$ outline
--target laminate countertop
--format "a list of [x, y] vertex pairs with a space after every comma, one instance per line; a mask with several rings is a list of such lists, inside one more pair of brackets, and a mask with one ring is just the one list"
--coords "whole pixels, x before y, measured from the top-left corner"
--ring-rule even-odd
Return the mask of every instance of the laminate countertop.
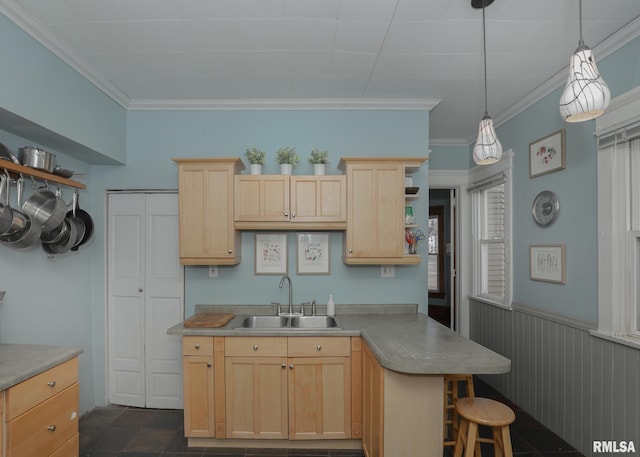
[[76, 356], [83, 352], [82, 348], [73, 346], [60, 346], [40, 345], [18, 344], [0, 344], [0, 391], [5, 390], [27, 379], [47, 370]]
[[237, 314], [225, 327], [213, 328], [186, 328], [182, 322], [168, 329], [168, 333], [176, 335], [225, 336], [360, 336], [369, 347], [378, 361], [384, 368], [402, 373], [427, 375], [446, 374], [496, 374], [505, 373], [510, 370], [511, 363], [509, 359], [475, 342], [465, 338], [423, 314], [414, 312], [384, 313], [340, 314], [339, 309], [337, 316], [341, 324], [341, 329], [302, 330], [298, 329], [250, 329], [240, 328], [240, 323], [247, 314]]

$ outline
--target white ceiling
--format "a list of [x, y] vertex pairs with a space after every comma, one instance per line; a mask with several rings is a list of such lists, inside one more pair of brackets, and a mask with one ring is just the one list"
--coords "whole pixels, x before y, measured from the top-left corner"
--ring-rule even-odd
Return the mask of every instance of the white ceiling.
[[[166, 106], [225, 107], [241, 105], [249, 107], [283, 106], [384, 106], [433, 107], [429, 126], [432, 143], [472, 142], [484, 110], [482, 48], [482, 11], [471, 8], [470, 0], [0, 0], [0, 11], [64, 59], [122, 105], [130, 109]], [[578, 45], [578, 0], [497, 0], [486, 9], [489, 112], [498, 124], [544, 91], [553, 90], [564, 82], [569, 57]], [[640, 34], [640, 0], [583, 0], [583, 36], [598, 59]]]

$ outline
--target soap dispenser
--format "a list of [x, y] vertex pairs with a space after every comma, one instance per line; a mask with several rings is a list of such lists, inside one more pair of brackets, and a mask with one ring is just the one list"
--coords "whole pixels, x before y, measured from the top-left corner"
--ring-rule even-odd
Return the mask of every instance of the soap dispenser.
[[330, 293], [327, 303], [327, 308], [326, 306], [328, 316], [334, 316], [335, 314], [335, 304], [332, 293], [331, 295]]

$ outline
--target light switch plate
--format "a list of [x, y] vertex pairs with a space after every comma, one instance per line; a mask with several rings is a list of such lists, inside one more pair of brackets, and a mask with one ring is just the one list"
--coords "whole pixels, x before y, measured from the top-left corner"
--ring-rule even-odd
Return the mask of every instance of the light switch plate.
[[209, 266], [209, 271], [208, 269], [209, 277], [212, 278], [217, 278], [218, 276], [218, 266]]
[[395, 267], [392, 265], [381, 265], [381, 277], [384, 278], [388, 278], [395, 277]]

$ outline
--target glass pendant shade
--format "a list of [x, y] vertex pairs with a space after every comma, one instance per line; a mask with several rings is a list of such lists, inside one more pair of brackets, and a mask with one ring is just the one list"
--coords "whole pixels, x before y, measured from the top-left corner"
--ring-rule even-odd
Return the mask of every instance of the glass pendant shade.
[[611, 97], [609, 88], [598, 71], [592, 51], [588, 46], [580, 45], [571, 58], [568, 81], [560, 100], [560, 114], [565, 121], [570, 123], [587, 121], [595, 118], [604, 113], [610, 102]]
[[473, 150], [473, 159], [476, 165], [487, 165], [495, 163], [499, 161], [502, 155], [502, 146], [495, 131], [492, 119], [486, 112], [479, 125], [477, 140]]

